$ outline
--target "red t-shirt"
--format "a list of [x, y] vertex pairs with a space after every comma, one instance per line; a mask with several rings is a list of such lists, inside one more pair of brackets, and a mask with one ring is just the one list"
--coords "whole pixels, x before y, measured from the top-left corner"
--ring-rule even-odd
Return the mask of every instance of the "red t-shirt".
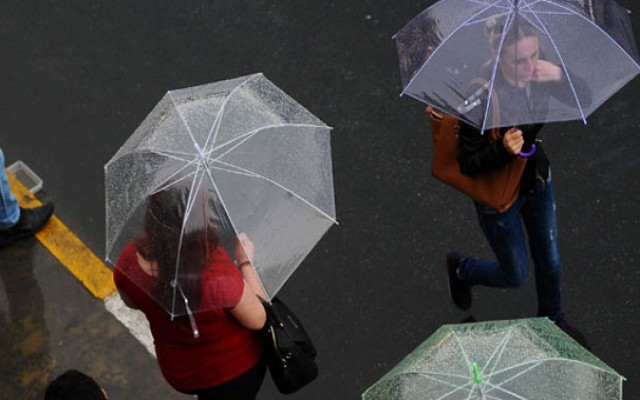
[[200, 309], [208, 310], [194, 314], [200, 335], [198, 339], [194, 338], [192, 329], [185, 316], [171, 321], [169, 314], [147, 294], [152, 292], [156, 278], [144, 273], [137, 260], [135, 243], [131, 243], [121, 253], [114, 270], [114, 280], [119, 291], [126, 295], [131, 302], [146, 315], [151, 328], [158, 362], [165, 379], [176, 389], [186, 391], [213, 387], [236, 378], [254, 366], [262, 357], [262, 346], [257, 332], [244, 328], [228, 311], [239, 303], [244, 289], [244, 281], [240, 273], [224, 250], [219, 247], [212, 256], [203, 274], [203, 289]]

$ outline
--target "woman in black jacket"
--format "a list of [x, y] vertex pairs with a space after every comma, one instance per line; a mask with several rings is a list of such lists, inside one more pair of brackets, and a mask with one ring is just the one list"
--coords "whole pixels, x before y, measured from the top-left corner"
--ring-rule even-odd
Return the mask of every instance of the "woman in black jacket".
[[[499, 103], [500, 126], [500, 138], [492, 143], [488, 133], [483, 135], [479, 129], [460, 121], [458, 159], [462, 174], [473, 176], [501, 168], [524, 151], [529, 151], [535, 143], [536, 151], [527, 161], [520, 183], [520, 193], [514, 204], [503, 213], [474, 201], [481, 228], [496, 256], [495, 260], [466, 257], [454, 252], [447, 254], [450, 293], [455, 304], [462, 309], [467, 309], [472, 305], [471, 286], [478, 285], [497, 287], [520, 287], [527, 281], [529, 270], [525, 228], [528, 234], [529, 246], [534, 263], [539, 316], [547, 316], [571, 334], [577, 334], [564, 320], [561, 302], [560, 284], [561, 264], [557, 241], [558, 236], [551, 171], [548, 160], [537, 137], [542, 127], [542, 123], [531, 123], [515, 127], [511, 120], [539, 122], [547, 115], [551, 97], [558, 104], [576, 104], [575, 92], [568, 91], [565, 73], [561, 67], [541, 58], [537, 28], [523, 21], [511, 28], [502, 40], [502, 25], [494, 19], [486, 24], [490, 43], [495, 55], [501, 49], [492, 88]], [[471, 118], [475, 112], [491, 116], [492, 109], [486, 112], [483, 103], [468, 111]], [[482, 93], [478, 98], [485, 99], [488, 93], [479, 84], [469, 89], [471, 93]], [[488, 65], [483, 75], [489, 80], [494, 67]], [[482, 120], [484, 116], [475, 114], [476, 120]]]

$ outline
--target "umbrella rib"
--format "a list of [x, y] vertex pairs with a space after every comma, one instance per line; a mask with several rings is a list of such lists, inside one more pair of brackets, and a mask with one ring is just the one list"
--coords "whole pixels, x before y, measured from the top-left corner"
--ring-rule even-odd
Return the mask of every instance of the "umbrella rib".
[[[401, 28], [401, 29], [391, 36], [392, 39], [395, 40], [400, 32], [414, 21], [419, 18], [428, 13], [432, 8], [436, 7], [438, 2], [429, 6], [413, 18]], [[496, 1], [493, 3], [487, 2], [483, 2], [480, 0], [466, 0], [472, 3], [477, 3], [483, 5], [489, 5], [489, 8], [493, 7], [498, 8], [508, 9], [508, 7], [496, 4], [501, 1], [501, 0]]]
[[[193, 171], [177, 180], [170, 183], [171, 184], [163, 185], [159, 186], [151, 191], [150, 194], [154, 194], [162, 190], [164, 190], [195, 174], [197, 171]], [[131, 207], [130, 208], [126, 218], [124, 220], [128, 220], [135, 211], [140, 203], [144, 201], [144, 197], [142, 200]], [[186, 165], [180, 169], [180, 171], [185, 169], [189, 165]], [[119, 235], [117, 235], [112, 242], [116, 242]], [[169, 179], [178, 173], [174, 173]]]
[[612, 42], [621, 50], [623, 54], [627, 56], [640, 71], [640, 66], [637, 61], [633, 59], [629, 53], [614, 39], [603, 29], [596, 23], [577, 12], [567, 7], [557, 4], [551, 2], [547, 0], [536, 0], [536, 2], [543, 2], [556, 7], [563, 9], [568, 12], [584, 20], [602, 32]]
[[[513, 329], [514, 328], [510, 327], [509, 328], [505, 336], [501, 342], [491, 355], [485, 365], [486, 368], [490, 364], [494, 356], [498, 354], [492, 369], [487, 376], [488, 380], [490, 379], [491, 375], [494, 371], [503, 354], [507, 344], [511, 338]], [[485, 372], [483, 367], [483, 373]]]
[[460, 349], [469, 369], [469, 372], [472, 373], [471, 366], [472, 364], [456, 332], [453, 332], [453, 336]]
[[181, 168], [176, 171], [165, 180], [168, 180], [172, 178], [181, 172], [188, 167], [193, 165], [200, 159], [196, 157], [190, 160], [186, 160], [186, 159], [180, 161], [183, 161], [187, 164], [184, 164]]
[[[206, 168], [206, 171], [213, 186], [216, 191], [224, 209], [227, 210], [227, 215], [231, 224], [233, 228], [234, 232], [239, 232], [235, 225], [234, 222], [228, 212], [228, 209], [225, 204], [224, 200], [214, 179], [209, 168]], [[274, 182], [273, 182], [276, 186], [280, 186], [286, 191], [299, 198], [304, 202], [319, 212], [335, 224], [337, 224], [337, 221], [312, 204], [303, 199], [292, 192]], [[242, 168], [226, 163], [220, 161], [216, 161], [225, 165], [243, 170], [250, 174], [250, 176], [256, 176], [257, 174]], [[267, 291], [262, 279], [258, 276], [260, 285], [265, 293], [269, 296], [269, 292]], [[276, 294], [281, 287], [283, 283], [282, 283], [272, 292]], [[311, 249], [305, 254], [301, 254], [302, 258], [306, 257], [311, 250]], [[229, 172], [238, 174], [240, 173], [230, 171]], [[261, 178], [269, 181], [267, 178], [263, 177]], [[292, 271], [286, 278], [291, 275]], [[254, 267], [258, 267], [255, 264]]]
[[[566, 64], [554, 40], [551, 36], [546, 26], [542, 20], [534, 12], [533, 15], [539, 23], [543, 29], [546, 35], [550, 41], [560, 60], [566, 78], [568, 82], [584, 123], [586, 125], [586, 117], [583, 109], [581, 105], [578, 97], [572, 80], [568, 72]], [[529, 10], [533, 12], [528, 4], [526, 6]], [[528, 18], [523, 15], [524, 19], [528, 20]]]
[[488, 391], [495, 390], [501, 391], [509, 395], [521, 400], [531, 400], [518, 394], [500, 387], [495, 386], [491, 384], [487, 383], [488, 387], [489, 385], [490, 387]]
[[[290, 194], [306, 204], [315, 210], [326, 218], [334, 223], [338, 223], [335, 219], [303, 197], [282, 185], [273, 180], [249, 170], [240, 167], [236, 165], [231, 164], [218, 160], [214, 160], [218, 163], [228, 166], [232, 168], [236, 168], [243, 172], [250, 174], [256, 178], [262, 179], [268, 182]], [[228, 171], [232, 173], [236, 173], [237, 172]]]
[[[479, 0], [466, 0], [472, 3], [474, 3], [484, 5], [492, 5], [490, 4], [492, 3]], [[509, 7], [505, 6], [498, 5], [494, 5], [493, 7], [498, 8], [509, 9]]]
[[[491, 101], [491, 95], [493, 92], [493, 88], [497, 72], [498, 64], [498, 59], [496, 58], [493, 68], [492, 74], [490, 78], [490, 84], [489, 88], [487, 92], [487, 97], [485, 111], [480, 132], [483, 133], [485, 129], [487, 117]], [[509, 12], [509, 14], [507, 17], [507, 22], [501, 36], [499, 45], [496, 54], [501, 54], [506, 35], [509, 30], [514, 19], [511, 14], [514, 14], [514, 8], [512, 7]]]
[[[229, 220], [232, 226], [234, 233], [238, 234], [238, 230], [230, 214], [229, 215], [228, 209], [216, 183], [213, 177], [209, 168], [205, 168], [205, 171], [210, 180], [213, 187], [217, 194], [222, 206], [226, 212]], [[268, 295], [266, 288], [261, 278], [256, 271], [256, 275], [259, 283], [264, 293]], [[241, 245], [245, 251], [244, 246], [240, 240]], [[250, 260], [252, 264], [256, 261], [254, 260]], [[255, 264], [254, 267], [255, 270]]]
[[486, 376], [491, 376], [498, 375], [513, 369], [521, 368], [530, 364], [535, 364], [534, 367], [538, 365], [540, 363], [546, 361], [560, 360], [564, 360], [568, 361], [568, 360], [561, 358], [548, 358], [544, 359], [540, 359], [532, 360], [513, 365], [494, 372]]
[[199, 146], [193, 135], [189, 126], [186, 121], [186, 120], [180, 111], [177, 104], [176, 103], [171, 92], [169, 92], [169, 96], [171, 100], [178, 115], [182, 121], [185, 126], [189, 136], [193, 143], [195, 148], [198, 150]]
[[[419, 388], [412, 388], [412, 398], [420, 399], [424, 398], [425, 399], [430, 398], [434, 394], [428, 389], [430, 388], [423, 388], [417, 387]], [[435, 400], [441, 400], [461, 390], [465, 390], [464, 386], [462, 387], [457, 387], [452, 391], [449, 392], [445, 394], [441, 397]], [[464, 385], [468, 387], [468, 384]], [[465, 389], [468, 390], [470, 389]]]
[[[198, 170], [196, 170], [194, 179], [193, 179], [189, 194], [189, 198], [186, 206], [181, 228], [179, 241], [178, 245], [175, 270], [174, 277], [174, 282], [172, 298], [172, 317], [175, 313], [176, 288], [179, 284], [177, 280], [178, 276], [178, 272], [180, 260], [180, 256], [186, 223], [190, 213], [192, 205], [194, 201], [195, 197], [195, 190], [196, 182], [198, 179]], [[203, 179], [201, 177], [198, 186], [199, 187]]]
[[466, 23], [465, 26], [471, 26], [480, 23], [482, 23], [495, 18], [502, 17], [509, 14], [508, 10], [507, 12], [498, 13], [485, 18], [479, 19], [472, 21]]
[[473, 382], [473, 381], [470, 382], [462, 386], [458, 387], [451, 391], [436, 399], [437, 400], [441, 400], [445, 399], [449, 396], [459, 391], [464, 390], [468, 390], [470, 394], [472, 391], [472, 389], [471, 388], [467, 388], [468, 386], [472, 386]]
[[[191, 194], [197, 192], [200, 188], [204, 179], [204, 174], [201, 174], [201, 176], [198, 183], [196, 188], [190, 192], [190, 194], [185, 212], [185, 216], [188, 216], [191, 212], [195, 203], [195, 194]], [[197, 170], [203, 170], [207, 171], [207, 168], [199, 166]], [[186, 217], [183, 222], [186, 223]], [[196, 178], [197, 176], [197, 172], [199, 171], [196, 171]]]
[[225, 172], [239, 174], [237, 175], [242, 175], [250, 177], [255, 177], [255, 174], [248, 173], [240, 171], [235, 171], [231, 169], [219, 167], [220, 166], [213, 166], [210, 168]]
[[[529, 23], [543, 33], [543, 28], [524, 15], [525, 14], [532, 14], [537, 13], [531, 9], [531, 6], [534, 5], [539, 2], [539, 0], [535, 0], [531, 3], [527, 3], [523, 0], [521, 1], [526, 4], [523, 6], [518, 7], [517, 14], [523, 18]], [[530, 10], [528, 11], [524, 9], [525, 6]]]
[[189, 160], [190, 159], [178, 157], [181, 155], [190, 156], [193, 154], [183, 153], [179, 153], [163, 150], [150, 150], [152, 151], [156, 154], [158, 154], [166, 157], [172, 159], [179, 161], [187, 162], [191, 161]]
[[[196, 171], [193, 171], [176, 180], [171, 182], [164, 185], [159, 186], [150, 193], [151, 194], [155, 194], [159, 192], [167, 189], [195, 174], [196, 174]], [[174, 173], [171, 177], [167, 178], [170, 179], [176, 175], [178, 173]]]
[[185, 156], [192, 156], [195, 154], [192, 152], [190, 153], [185, 151], [173, 150], [166, 150], [160, 149], [160, 151], [165, 152], [168, 154], [182, 155]]
[[[140, 200], [139, 202], [135, 204], [131, 207], [129, 209], [126, 218], [122, 219], [125, 221], [128, 220], [135, 211], [137, 207], [141, 202]], [[175, 173], [171, 175], [168, 179], [170, 179], [178, 173], [188, 167], [191, 163], [187, 163], [189, 164], [186, 164], [182, 167]], [[157, 192], [160, 189], [156, 188], [151, 191], [152, 194]], [[118, 236], [119, 238], [119, 234], [114, 238], [112, 243], [116, 243]], [[151, 172], [144, 175], [145, 176], [151, 175], [156, 172]], [[192, 174], [193, 173], [191, 173], [186, 176], [180, 179], [183, 179], [188, 176]], [[118, 160], [113, 161], [113, 164], [114, 163], [121, 159], [120, 157]], [[180, 180], [173, 182], [175, 183], [179, 181]], [[157, 153], [161, 155], [163, 154]], [[112, 162], [110, 162], [111, 166]]]
[[608, 370], [598, 366], [592, 364], [577, 360], [570, 359], [559, 357], [550, 357], [546, 358], [542, 358], [540, 359], [527, 361], [522, 363], [510, 366], [495, 372], [491, 375], [496, 375], [516, 368], [520, 368], [530, 364], [537, 363], [547, 362], [552, 361], [560, 361], [568, 363], [575, 363], [588, 366], [596, 370], [609, 374], [618, 374], [614, 371]]
[[195, 172], [192, 172], [177, 180], [172, 182], [166, 183], [193, 164], [199, 159], [195, 158], [188, 162], [169, 176], [165, 180], [166, 185], [159, 186], [152, 190], [152, 194], [156, 193], [167, 188], [189, 176]]
[[[476, 123], [472, 121], [463, 115], [455, 117], [462, 121], [463, 121], [470, 125], [475, 126], [476, 126]], [[406, 95], [412, 98], [421, 102], [425, 102], [423, 101], [425, 100], [411, 93], [407, 93]], [[434, 108], [446, 114], [448, 112], [436, 105], [432, 105]]]
[[471, 387], [467, 396], [466, 400], [470, 400], [472, 395], [473, 395], [474, 390], [473, 389], [473, 385], [472, 388]]
[[495, 389], [499, 389], [505, 391], [507, 390], [505, 388], [504, 390], [501, 386], [513, 380], [535, 368], [542, 364], [542, 361], [538, 361], [532, 365], [524, 370], [506, 379], [498, 384], [493, 384], [487, 381], [485, 384], [491, 387], [488, 391], [491, 391]]
[[564, 12], [556, 11], [557, 12], [549, 11], [542, 11], [522, 10], [521, 13], [524, 14], [536, 14], [541, 15], [539, 14], [550, 15], [569, 15], [573, 16], [574, 14], [568, 12]]
[[483, 13], [490, 8], [495, 7], [497, 3], [501, 2], [503, 0], [497, 0], [470, 17], [460, 25], [453, 30], [436, 48], [431, 55], [423, 64], [418, 71], [417, 71], [403, 90], [400, 95], [401, 96], [405, 94], [407, 90], [412, 84], [421, 72], [438, 51], [442, 48], [446, 41], [450, 38], [461, 29], [466, 26], [465, 24]]
[[191, 156], [194, 154], [182, 153], [152, 148], [150, 149], [138, 149], [128, 152], [122, 156], [121, 156], [116, 159], [110, 160], [107, 166], [110, 165], [124, 157], [133, 154], [155, 154], [179, 161], [187, 162], [190, 160], [188, 159], [177, 157], [180, 155]]
[[216, 158], [221, 158], [229, 152], [233, 150], [241, 144], [245, 142], [253, 136], [258, 133], [265, 130], [273, 128], [286, 127], [292, 127], [315, 128], [324, 128], [329, 129], [329, 127], [325, 126], [309, 124], [298, 124], [293, 123], [289, 124], [279, 124], [267, 125], [253, 130], [243, 134], [220, 145], [212, 149], [209, 153], [210, 153], [224, 147], [233, 142], [240, 140], [240, 142], [221, 155]]
[[[426, 378], [453, 388], [461, 388], [460, 385], [430, 376], [434, 372], [405, 372], [397, 375], [416, 375], [421, 377]], [[450, 376], [463, 379], [468, 380], [468, 377], [466, 376], [448, 375]], [[470, 382], [466, 382], [462, 387], [470, 384]]]
[[[261, 74], [257, 74], [248, 78], [237, 86], [233, 88], [229, 95], [225, 98], [216, 118], [213, 123], [207, 138], [205, 147], [209, 144], [209, 140], [213, 133], [213, 137], [211, 141], [211, 145], [213, 145], [218, 135], [219, 130], [221, 123], [222, 116], [227, 105], [229, 101], [236, 92], [243, 86], [247, 83], [262, 75]], [[214, 126], [215, 128], [217, 123], [217, 127], [214, 133]]]
[[[207, 136], [207, 138], [205, 142], [204, 150], [206, 150], [209, 146], [211, 144], [215, 142], [215, 137], [212, 137], [212, 134], [215, 128], [216, 133], [215, 135], [217, 138], [217, 132], [219, 129], [221, 122], [222, 118], [222, 114], [224, 110], [225, 107], [226, 109], [226, 101], [225, 101], [218, 112], [214, 121], [212, 124], [210, 131]], [[211, 139], [211, 143], [210, 142]]]
[[[543, 0], [535, 0], [529, 3], [527, 3], [526, 2], [526, 0], [521, 0], [524, 2], [527, 4], [528, 8], [529, 7], [533, 6], [542, 1]], [[520, 8], [522, 8], [521, 6]]]
[[423, 372], [419, 372], [418, 374], [440, 375], [442, 376], [449, 377], [459, 378], [463, 379], [467, 379], [470, 378], [466, 375], [452, 374], [439, 372], [431, 371], [425, 371]]

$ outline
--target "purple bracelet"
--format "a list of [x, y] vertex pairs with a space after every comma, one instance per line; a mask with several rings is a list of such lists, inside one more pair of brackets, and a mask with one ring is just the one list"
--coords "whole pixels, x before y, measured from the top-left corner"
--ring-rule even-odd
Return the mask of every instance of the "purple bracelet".
[[536, 145], [534, 144], [532, 144], [530, 149], [528, 152], [524, 152], [522, 151], [517, 154], [520, 156], [526, 158], [532, 156], [536, 151]]

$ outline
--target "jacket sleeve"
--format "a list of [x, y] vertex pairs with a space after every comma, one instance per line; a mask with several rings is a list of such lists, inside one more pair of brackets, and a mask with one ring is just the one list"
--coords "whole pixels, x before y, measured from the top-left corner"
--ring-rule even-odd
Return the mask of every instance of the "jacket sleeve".
[[581, 104], [592, 104], [592, 97], [590, 88], [586, 81], [583, 80], [574, 74], [570, 73], [571, 77], [571, 83], [574, 89], [569, 91], [569, 81], [563, 70], [563, 78], [558, 82], [549, 82], [548, 85], [549, 94], [561, 102], [567, 105], [574, 105], [576, 101], [573, 90], [574, 90], [578, 97]]
[[507, 164], [515, 156], [510, 154], [503, 145], [501, 139], [490, 143], [488, 131], [483, 136], [478, 129], [460, 120], [458, 151], [457, 159], [462, 173], [468, 176], [473, 176], [495, 170]]

